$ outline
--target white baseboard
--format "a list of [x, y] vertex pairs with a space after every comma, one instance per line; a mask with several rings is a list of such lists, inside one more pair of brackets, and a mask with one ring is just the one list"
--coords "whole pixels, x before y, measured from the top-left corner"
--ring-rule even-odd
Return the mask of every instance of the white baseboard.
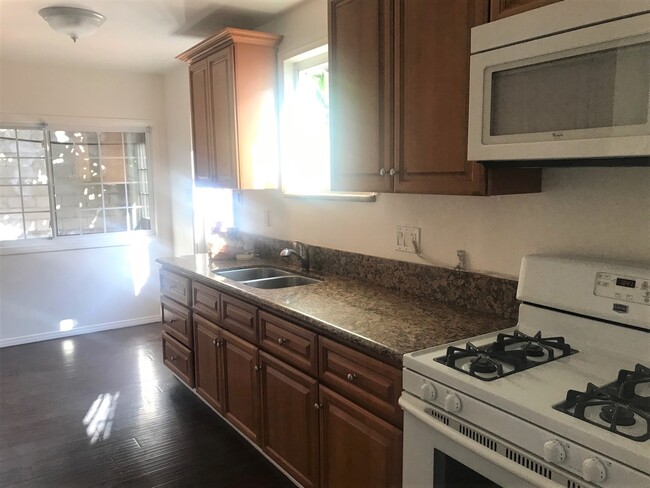
[[151, 316], [106, 323], [80, 327], [65, 331], [54, 331], [28, 335], [4, 339], [0, 339], [0, 348], [61, 338], [115, 329], [148, 324], [162, 321], [160, 315]]

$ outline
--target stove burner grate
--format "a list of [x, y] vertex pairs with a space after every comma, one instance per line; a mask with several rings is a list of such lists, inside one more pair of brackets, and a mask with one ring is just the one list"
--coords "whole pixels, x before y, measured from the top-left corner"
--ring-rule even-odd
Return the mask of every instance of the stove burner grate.
[[[621, 370], [616, 381], [601, 387], [588, 383], [585, 393], [569, 389], [565, 401], [558, 405], [554, 406], [555, 409], [579, 419], [633, 440], [641, 442], [650, 439], [650, 397], [645, 397], [636, 393], [636, 386], [644, 384], [650, 384], [650, 369], [638, 363], [633, 371]], [[601, 407], [597, 419], [589, 418], [586, 413], [588, 408]], [[639, 424], [640, 433], [634, 434], [621, 429], [634, 426]]]
[[446, 355], [434, 360], [484, 381], [490, 381], [546, 363], [577, 352], [564, 342], [562, 337], [543, 338], [539, 331], [534, 336], [530, 336], [515, 330], [513, 334], [498, 334], [495, 342], [479, 348], [469, 341], [464, 348], [449, 346]]

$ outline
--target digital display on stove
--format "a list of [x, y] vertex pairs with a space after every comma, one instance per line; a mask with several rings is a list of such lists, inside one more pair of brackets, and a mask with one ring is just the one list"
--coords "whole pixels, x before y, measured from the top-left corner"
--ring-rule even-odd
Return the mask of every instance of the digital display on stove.
[[617, 278], [616, 281], [616, 285], [618, 286], [630, 288], [635, 288], [636, 286], [636, 281], [634, 280], [622, 278]]

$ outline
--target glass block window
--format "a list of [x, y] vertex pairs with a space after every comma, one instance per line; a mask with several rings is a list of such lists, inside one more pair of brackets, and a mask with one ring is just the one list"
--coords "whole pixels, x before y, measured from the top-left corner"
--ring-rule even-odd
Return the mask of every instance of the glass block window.
[[55, 237], [103, 234], [151, 229], [151, 198], [149, 190], [149, 163], [147, 155], [147, 135], [145, 131], [115, 132], [1, 129], [0, 137], [0, 240], [12, 240], [36, 237]]

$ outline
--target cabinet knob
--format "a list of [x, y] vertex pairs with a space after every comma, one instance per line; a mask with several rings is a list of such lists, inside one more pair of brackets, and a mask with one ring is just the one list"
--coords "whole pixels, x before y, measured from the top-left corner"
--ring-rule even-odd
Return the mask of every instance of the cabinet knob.
[[322, 404], [316, 403], [314, 405], [314, 409], [319, 410], [322, 408]]
[[217, 339], [213, 339], [212, 343], [214, 344], [212, 345], [217, 345], [218, 343]]
[[259, 365], [255, 365], [254, 368], [255, 371], [258, 372], [262, 369], [261, 368]]
[[172, 319], [168, 319], [167, 322], [170, 324], [174, 323], [177, 319], [175, 318], [170, 318]]
[[355, 381], [357, 377], [357, 374], [355, 373], [348, 373], [347, 376], [347, 380], [351, 382]]
[[287, 343], [287, 339], [283, 338], [278, 338], [277, 341], [279, 345], [283, 345]]
[[385, 176], [387, 175], [387, 171], [383, 168], [381, 168], [379, 172], [380, 177], [381, 176]]
[[389, 171], [389, 175], [392, 176], [396, 176], [394, 175], [398, 174], [398, 171], [393, 168], [392, 167]]
[[170, 360], [172, 361], [176, 361], [174, 360], [178, 359], [174, 356], [170, 356]]

